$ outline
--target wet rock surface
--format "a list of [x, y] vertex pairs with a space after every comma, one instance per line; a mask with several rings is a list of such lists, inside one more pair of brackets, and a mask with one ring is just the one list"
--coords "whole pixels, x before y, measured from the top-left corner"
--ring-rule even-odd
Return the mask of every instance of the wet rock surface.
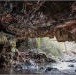
[[75, 67], [74, 66], [73, 64], [71, 64], [67, 66], [71, 67]]
[[[54, 59], [50, 57], [51, 62], [45, 60], [49, 58], [44, 54], [42, 53], [38, 53], [32, 52], [30, 51], [29, 53], [29, 51], [25, 53], [23, 52], [21, 52], [17, 54], [15, 52], [16, 56], [12, 58], [14, 59], [12, 61], [10, 58], [11, 62], [10, 61], [11, 65], [10, 68], [5, 67], [1, 69], [0, 70], [0, 74], [40, 74], [38, 75], [42, 74], [46, 74], [44, 75], [48, 74], [49, 75], [49, 74], [56, 75], [76, 75], [76, 63], [74, 59], [72, 60], [74, 61], [70, 61], [68, 58], [67, 61], [57, 61]], [[53, 62], [54, 61], [56, 62]], [[8, 69], [5, 69], [6, 68]]]
[[[22, 64], [18, 64], [14, 66], [14, 68], [13, 67], [10, 69], [10, 73], [9, 70], [6, 70], [6, 71], [5, 70], [3, 72], [0, 70], [0, 72], [1, 74], [10, 74], [11, 73], [11, 74], [37, 74], [38, 75], [39, 74], [40, 75], [40, 74], [45, 74], [45, 75], [48, 74], [49, 75], [49, 74], [52, 74], [52, 75], [76, 75], [76, 63], [72, 63], [72, 64], [70, 62], [67, 63], [67, 62], [61, 62], [61, 63], [59, 62], [58, 63], [53, 63], [52, 65], [50, 64], [49, 65], [48, 64], [41, 67], [41, 66], [38, 66], [38, 68], [37, 68], [33, 66], [33, 68], [31, 68], [31, 66], [28, 67], [28, 69], [27, 69], [27, 66], [25, 64], [22, 66]], [[74, 66], [72, 67], [68, 66], [73, 64]], [[63, 64], [63, 65], [60, 66], [59, 64]], [[64, 66], [67, 66], [64, 68]], [[64, 65], [64, 63], [66, 64]], [[23, 67], [25, 67], [23, 68]], [[63, 65], [64, 65], [64, 66]]]

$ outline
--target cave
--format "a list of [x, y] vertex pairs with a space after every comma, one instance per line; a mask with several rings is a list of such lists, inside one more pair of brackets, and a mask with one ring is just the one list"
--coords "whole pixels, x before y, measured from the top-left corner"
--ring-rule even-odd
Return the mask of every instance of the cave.
[[7, 1], [0, 1], [0, 74], [34, 74], [41, 75], [39, 74], [58, 75], [76, 75], [76, 1], [48, 1], [44, 0], [28, 1], [14, 1], [9, 0]]

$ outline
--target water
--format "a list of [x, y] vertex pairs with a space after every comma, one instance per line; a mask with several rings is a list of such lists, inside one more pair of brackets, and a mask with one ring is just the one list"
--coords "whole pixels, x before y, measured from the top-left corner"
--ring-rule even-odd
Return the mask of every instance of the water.
[[[59, 61], [55, 63], [48, 63], [40, 64], [36, 64], [34, 61], [30, 60], [30, 64], [27, 64], [23, 62], [17, 63], [16, 65], [12, 65], [10, 69], [5, 71], [4, 70], [0, 70], [0, 73], [5, 74], [40, 74], [38, 75], [43, 74], [48, 74], [49, 75], [49, 73], [53, 75], [76, 75], [76, 62], [63, 62]], [[51, 68], [52, 69], [46, 72], [46, 70], [49, 66]], [[18, 65], [22, 66], [20, 67], [14, 68]]]
[[71, 73], [75, 72], [76, 68], [76, 62], [60, 62], [56, 64], [53, 64], [53, 67], [58, 69], [60, 71], [66, 73]]

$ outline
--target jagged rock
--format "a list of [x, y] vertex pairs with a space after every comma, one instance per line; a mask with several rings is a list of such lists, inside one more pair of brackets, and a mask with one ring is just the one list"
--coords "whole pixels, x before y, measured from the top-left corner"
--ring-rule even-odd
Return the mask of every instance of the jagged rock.
[[75, 71], [76, 73], [76, 70]]
[[52, 70], [57, 71], [58, 69], [57, 68], [47, 67], [45, 71], [45, 72], [52, 71]]
[[67, 66], [71, 67], [75, 67], [74, 66], [73, 64], [71, 64]]
[[[52, 37], [56, 36], [58, 41], [68, 41], [66, 40], [71, 41], [69, 40], [73, 41], [75, 39], [69, 38], [68, 38], [70, 34], [69, 31], [76, 26], [72, 25], [74, 26], [71, 25], [75, 23], [71, 22], [73, 21], [67, 22], [67, 18], [68, 19], [70, 14], [72, 14], [72, 11], [75, 11], [75, 3], [73, 2], [68, 2], [62, 3], [64, 2], [51, 2], [41, 1], [37, 2], [37, 0], [34, 4], [34, 2], [23, 1], [19, 2], [12, 2], [8, 1], [10, 2], [5, 1], [7, 2], [2, 2], [2, 5], [0, 1], [1, 8], [0, 6], [1, 9], [0, 9], [2, 13], [1, 12], [0, 19], [0, 20], [2, 28], [1, 29], [0, 27], [1, 31], [6, 31], [4, 32], [9, 33], [17, 37], [18, 40], [24, 40], [29, 37], [31, 38], [38, 37], [47, 37], [54, 38]], [[56, 26], [54, 25], [59, 25], [62, 23], [63, 25], [64, 21], [66, 23], [62, 26], [62, 24], [61, 27], [59, 30], [57, 26], [58, 31], [57, 29], [56, 31]], [[51, 9], [54, 7], [55, 10]], [[65, 3], [67, 4], [65, 6]], [[75, 19], [74, 15], [72, 18], [74, 17]], [[72, 9], [69, 8], [71, 7]], [[65, 7], [62, 7], [63, 6]], [[70, 27], [71, 26], [73, 27]], [[61, 32], [60, 30], [61, 29]]]
[[[68, 41], [66, 40], [70, 41], [73, 41], [74, 39], [73, 40], [74, 36], [69, 32], [75, 27], [76, 27], [76, 24], [75, 19], [74, 21], [70, 21], [66, 22], [62, 25], [57, 26], [55, 29], [55, 33], [57, 40], [61, 42], [62, 41]], [[72, 32], [73, 32], [73, 31], [72, 30]]]
[[56, 62], [56, 60], [52, 58], [46, 58], [46, 62]]

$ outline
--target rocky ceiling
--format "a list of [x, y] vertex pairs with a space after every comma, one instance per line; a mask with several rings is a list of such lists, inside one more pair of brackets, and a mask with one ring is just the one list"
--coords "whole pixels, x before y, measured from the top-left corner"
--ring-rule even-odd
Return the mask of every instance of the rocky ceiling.
[[16, 36], [18, 40], [24, 40], [29, 37], [33, 38], [38, 37], [48, 37], [53, 38], [55, 36], [59, 42], [70, 41], [75, 41], [76, 39], [76, 2], [74, 1], [42, 1], [38, 0], [40, 1], [0, 1], [0, 31], [2, 31], [9, 34]]

